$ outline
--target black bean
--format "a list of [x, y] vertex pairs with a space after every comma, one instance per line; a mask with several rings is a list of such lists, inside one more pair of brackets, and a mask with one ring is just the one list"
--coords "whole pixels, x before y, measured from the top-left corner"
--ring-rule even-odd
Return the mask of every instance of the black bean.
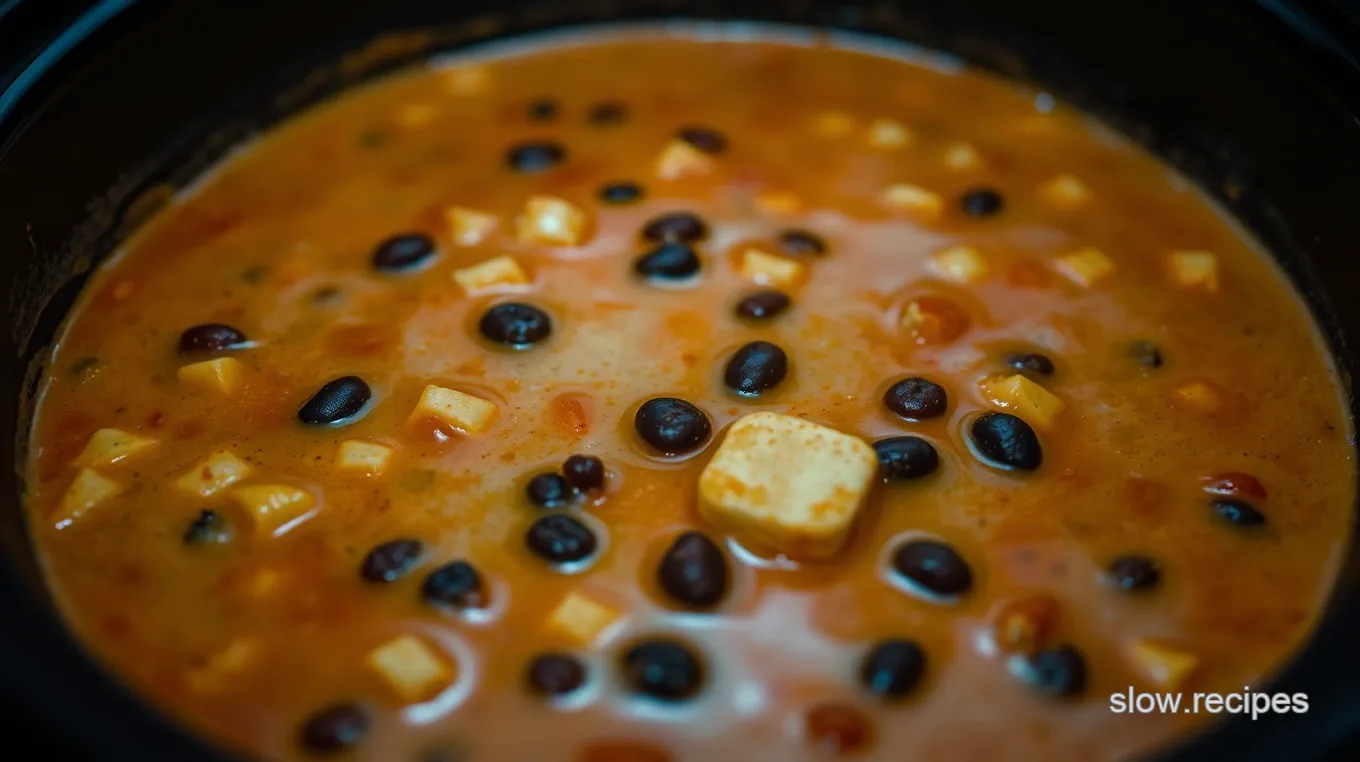
[[806, 255], [823, 255], [827, 249], [825, 241], [820, 237], [808, 231], [795, 229], [782, 231], [778, 237], [779, 246], [784, 253], [795, 256]]
[[728, 569], [725, 556], [716, 544], [701, 532], [689, 531], [678, 537], [664, 554], [658, 567], [657, 578], [662, 590], [675, 600], [697, 608], [709, 608], [720, 602], [726, 594], [728, 587]]
[[1162, 353], [1157, 346], [1147, 341], [1140, 340], [1129, 343], [1129, 351], [1139, 365], [1145, 368], [1158, 368], [1162, 366], [1164, 361]]
[[1020, 658], [1018, 675], [1021, 679], [1042, 694], [1052, 697], [1065, 697], [1080, 694], [1086, 687], [1086, 662], [1080, 651], [1073, 646], [1062, 644]]
[[614, 101], [604, 101], [593, 105], [589, 113], [589, 120], [591, 124], [602, 126], [619, 124], [627, 118], [627, 108], [624, 104]]
[[225, 324], [212, 323], [199, 325], [186, 329], [179, 338], [178, 352], [185, 355], [221, 352], [238, 348], [248, 343], [247, 337], [235, 328]]
[[878, 458], [880, 478], [886, 482], [897, 482], [910, 480], [930, 475], [938, 469], [939, 457], [935, 447], [925, 440], [919, 437], [908, 435], [888, 438], [874, 442], [872, 446]]
[[543, 508], [554, 508], [566, 505], [574, 498], [573, 492], [562, 475], [554, 473], [543, 473], [535, 476], [529, 481], [526, 487], [527, 496], [532, 503]]
[[972, 217], [987, 217], [999, 213], [1004, 207], [1003, 197], [995, 190], [988, 188], [976, 188], [966, 191], [960, 200], [960, 207], [965, 214]]
[[788, 370], [788, 359], [783, 349], [772, 343], [764, 341], [755, 341], [745, 345], [735, 352], [725, 367], [724, 380], [727, 386], [742, 396], [756, 397], [778, 385], [786, 377]]
[[542, 310], [532, 305], [515, 302], [504, 302], [490, 307], [479, 321], [479, 331], [490, 341], [518, 349], [522, 349], [538, 343], [549, 337], [552, 331], [552, 323], [550, 317]]
[[582, 560], [594, 553], [598, 544], [594, 532], [579, 520], [563, 513], [553, 513], [539, 519], [533, 523], [526, 534], [526, 544], [533, 553], [550, 562], [561, 564]]
[[563, 161], [566, 156], [566, 151], [560, 144], [549, 141], [532, 141], [513, 146], [507, 152], [506, 163], [514, 171], [524, 174], [532, 174], [544, 172]]
[[1005, 361], [1008, 366], [1015, 369], [1045, 376], [1051, 376], [1055, 371], [1055, 367], [1051, 359], [1041, 353], [1012, 353], [1006, 356]]
[[648, 400], [640, 406], [635, 416], [635, 428], [644, 441], [665, 455], [676, 455], [697, 451], [711, 436], [711, 424], [705, 413], [693, 404], [676, 398], [661, 397]]
[[1036, 434], [1026, 422], [1015, 416], [1005, 413], [988, 412], [978, 417], [970, 426], [970, 439], [986, 463], [1002, 468], [1035, 471], [1042, 463], [1042, 449]]
[[910, 540], [900, 545], [893, 554], [893, 566], [897, 573], [933, 594], [950, 597], [967, 592], [972, 587], [972, 572], [966, 561], [951, 547], [941, 542], [930, 540]]
[[574, 489], [583, 492], [602, 489], [605, 482], [606, 474], [603, 462], [598, 457], [575, 454], [567, 458], [563, 465], [563, 475], [568, 485]]
[[1160, 569], [1154, 561], [1147, 557], [1134, 555], [1128, 555], [1117, 558], [1110, 564], [1109, 575], [1113, 584], [1123, 591], [1136, 591], [1150, 589], [1158, 584], [1160, 577]]
[[707, 225], [695, 214], [688, 212], [672, 212], [654, 218], [645, 225], [642, 231], [643, 238], [652, 241], [677, 241], [685, 243], [693, 243], [706, 237], [708, 233]]
[[905, 419], [916, 421], [938, 417], [947, 411], [948, 403], [948, 395], [943, 387], [929, 380], [918, 377], [911, 377], [894, 383], [884, 394], [883, 402], [889, 410]]
[[680, 129], [677, 134], [684, 141], [703, 152], [716, 155], [725, 152], [727, 148], [727, 138], [720, 132], [712, 128], [703, 126], [685, 126]]
[[630, 204], [639, 201], [644, 195], [642, 187], [634, 182], [621, 181], [607, 184], [599, 190], [598, 195], [601, 200], [609, 204], [618, 205]]
[[299, 741], [303, 748], [314, 753], [336, 753], [356, 746], [366, 734], [369, 728], [369, 718], [367, 712], [356, 703], [346, 702], [332, 705], [321, 710], [306, 720], [300, 728]]
[[358, 414], [371, 399], [371, 390], [367, 383], [357, 376], [345, 376], [328, 382], [324, 385], [299, 409], [298, 418], [304, 423], [312, 425], [334, 425], [344, 423]]
[[213, 510], [202, 510], [187, 529], [182, 538], [184, 544], [226, 543], [230, 538], [225, 519], [217, 512]]
[[1256, 508], [1250, 504], [1240, 500], [1213, 500], [1210, 504], [1213, 512], [1220, 520], [1236, 526], [1258, 526], [1266, 523], [1266, 517]]
[[656, 279], [678, 279], [690, 277], [701, 269], [701, 261], [692, 247], [683, 243], [668, 240], [636, 259], [634, 263], [634, 270], [640, 276]]
[[532, 691], [542, 696], [556, 697], [571, 693], [584, 685], [587, 670], [581, 660], [572, 655], [561, 653], [549, 653], [535, 657], [530, 663], [526, 671], [526, 682]]
[[401, 538], [380, 544], [371, 549], [364, 559], [360, 568], [361, 577], [369, 582], [382, 583], [394, 582], [404, 576], [416, 565], [424, 551], [424, 544], [417, 539]]
[[681, 701], [693, 697], [702, 687], [704, 680], [704, 668], [697, 656], [684, 644], [671, 640], [647, 640], [634, 645], [624, 654], [623, 671], [629, 687], [633, 692], [665, 701]]
[[434, 241], [430, 236], [420, 233], [409, 233], [394, 236], [380, 242], [373, 252], [371, 259], [373, 267], [379, 271], [393, 273], [406, 271], [417, 268], [429, 261], [435, 252], [436, 246]]
[[550, 121], [556, 118], [558, 111], [558, 104], [550, 98], [540, 98], [530, 103], [527, 109], [527, 115], [530, 120], [535, 121]]
[[739, 317], [757, 320], [762, 320], [772, 318], [784, 312], [791, 304], [790, 298], [782, 292], [775, 289], [765, 289], [750, 294], [740, 300], [736, 305], [735, 312]]
[[860, 681], [870, 695], [887, 699], [904, 697], [912, 693], [921, 682], [925, 674], [926, 656], [922, 648], [915, 642], [903, 639], [889, 639], [877, 642], [860, 663]]
[[424, 580], [421, 589], [421, 596], [424, 601], [432, 605], [449, 607], [458, 609], [481, 608], [486, 604], [486, 593], [482, 579], [476, 568], [467, 562], [459, 560], [448, 563], [433, 570]]

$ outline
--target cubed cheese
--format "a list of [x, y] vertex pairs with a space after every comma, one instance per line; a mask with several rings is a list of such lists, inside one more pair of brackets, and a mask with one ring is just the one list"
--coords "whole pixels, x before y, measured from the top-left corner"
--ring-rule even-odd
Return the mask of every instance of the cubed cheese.
[[95, 468], [106, 467], [154, 447], [158, 442], [153, 439], [138, 436], [119, 429], [100, 429], [93, 434], [80, 454], [75, 461], [76, 465]]
[[256, 537], [280, 536], [309, 517], [316, 503], [315, 498], [309, 491], [291, 485], [279, 484], [263, 484], [239, 487], [231, 491], [230, 496], [235, 503], [242, 508]]
[[247, 463], [228, 452], [222, 451], [213, 454], [187, 472], [176, 481], [176, 485], [183, 490], [203, 497], [207, 497], [247, 477], [252, 469]]
[[487, 428], [497, 411], [497, 406], [490, 401], [465, 393], [429, 384], [424, 390], [413, 414], [418, 417], [433, 418], [466, 434], [479, 434]]
[[1075, 208], [1083, 205], [1091, 198], [1091, 191], [1079, 178], [1070, 174], [1064, 174], [1052, 179], [1040, 187], [1040, 194], [1050, 205], [1060, 208]]
[[589, 220], [585, 211], [570, 202], [560, 198], [540, 195], [530, 197], [526, 202], [524, 210], [516, 219], [516, 231], [519, 242], [558, 246], [573, 246], [583, 243], [587, 236]]
[[453, 277], [469, 297], [485, 293], [523, 290], [529, 283], [529, 278], [514, 258], [508, 255], [502, 255], [469, 267], [454, 271]]
[[898, 183], [887, 187], [882, 196], [882, 203], [892, 209], [906, 212], [925, 219], [934, 219], [939, 217], [943, 210], [943, 201], [939, 195], [928, 190], [910, 184]]
[[903, 147], [911, 141], [911, 133], [901, 124], [895, 121], [887, 119], [877, 119], [869, 125], [866, 141], [872, 148], [889, 149]]
[[823, 112], [817, 115], [814, 121], [814, 129], [819, 133], [828, 137], [840, 137], [849, 133], [854, 129], [855, 121], [851, 115], [845, 112], [833, 110]]
[[342, 470], [370, 475], [381, 474], [390, 462], [394, 452], [393, 448], [382, 444], [357, 440], [348, 440], [341, 443], [334, 460], [335, 466]]
[[387, 642], [370, 652], [365, 659], [366, 665], [384, 681], [400, 699], [408, 703], [414, 703], [429, 700], [449, 686], [453, 680], [454, 673], [450, 663], [422, 640], [412, 635], [402, 635]]
[[1006, 377], [995, 377], [984, 380], [981, 385], [985, 396], [996, 406], [1009, 411], [1039, 429], [1048, 429], [1052, 427], [1065, 407], [1065, 403], [1061, 399], [1038, 384], [1022, 375], [1018, 374]]
[[788, 286], [797, 283], [804, 276], [805, 266], [800, 262], [773, 254], [756, 246], [747, 246], [742, 250], [740, 269], [742, 275], [755, 283], [766, 285]]
[[1088, 288], [1093, 287], [1116, 271], [1114, 262], [1098, 248], [1088, 247], [1060, 257], [1054, 263], [1055, 269], [1066, 278], [1076, 284]]
[[990, 273], [990, 267], [979, 251], [971, 246], [955, 246], [934, 253], [929, 260], [929, 269], [940, 277], [959, 283], [975, 283], [985, 278]]
[[706, 175], [712, 172], [716, 165], [714, 158], [684, 140], [674, 139], [666, 144], [658, 155], [655, 162], [655, 173], [658, 178], [664, 180], [675, 180], [683, 177]]
[[972, 145], [965, 143], [955, 143], [946, 148], [944, 155], [944, 163], [948, 168], [959, 171], [974, 169], [980, 166], [982, 162], [981, 156]]
[[79, 471], [64, 495], [58, 513], [54, 518], [56, 528], [61, 529], [69, 525], [90, 510], [121, 493], [125, 487], [89, 468], [84, 468]]
[[464, 207], [456, 207], [445, 208], [444, 215], [450, 239], [456, 244], [462, 246], [473, 246], [486, 240], [498, 225], [497, 216], [488, 213]]
[[619, 618], [619, 613], [614, 608], [585, 595], [575, 592], [569, 592], [559, 603], [548, 618], [548, 628], [578, 644], [586, 645], [591, 644], [606, 629]]
[[754, 204], [757, 210], [765, 214], [774, 215], [790, 215], [799, 212], [802, 208], [802, 201], [799, 195], [792, 191], [771, 189], [759, 192], [754, 199]]
[[823, 559], [834, 555], [843, 545], [879, 466], [874, 449], [861, 439], [802, 419], [771, 412], [758, 412], [741, 417], [732, 426], [699, 479], [699, 511], [706, 521], [754, 547], [776, 551], [797, 558]]
[[1212, 252], [1202, 251], [1176, 251], [1171, 254], [1171, 273], [1173, 280], [1178, 286], [1212, 292], [1217, 292], [1219, 288], [1219, 280], [1216, 256]]
[[1193, 675], [1200, 663], [1199, 657], [1188, 650], [1162, 642], [1145, 638], [1138, 638], [1129, 643], [1124, 650], [1126, 659], [1134, 671], [1141, 676], [1153, 687], [1167, 691], [1179, 691]]
[[1175, 391], [1176, 398], [1180, 401], [1203, 412], [1210, 413], [1217, 411], [1223, 402], [1221, 396], [1215, 387], [1204, 381], [1192, 381], [1179, 386]]
[[203, 390], [226, 395], [232, 395], [240, 388], [244, 373], [243, 365], [236, 358], [224, 357], [190, 364], [180, 367], [177, 373], [179, 380], [186, 385]]

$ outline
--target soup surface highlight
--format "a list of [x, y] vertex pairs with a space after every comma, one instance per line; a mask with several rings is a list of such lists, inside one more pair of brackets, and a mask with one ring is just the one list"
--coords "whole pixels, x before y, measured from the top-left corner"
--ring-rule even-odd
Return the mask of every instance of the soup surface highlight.
[[321, 105], [268, 133], [167, 206], [96, 274], [56, 345], [34, 429], [28, 507], [49, 580], [73, 629], [109, 668], [169, 713], [225, 746], [266, 759], [631, 762], [1125, 758], [1213, 720], [1213, 715], [1112, 713], [1111, 693], [1233, 691], [1260, 684], [1300, 646], [1318, 616], [1350, 531], [1355, 471], [1339, 384], [1306, 310], [1274, 267], [1171, 170], [1048, 96], [946, 63], [899, 60], [810, 36], [799, 44], [675, 26], [530, 46], [404, 72]]

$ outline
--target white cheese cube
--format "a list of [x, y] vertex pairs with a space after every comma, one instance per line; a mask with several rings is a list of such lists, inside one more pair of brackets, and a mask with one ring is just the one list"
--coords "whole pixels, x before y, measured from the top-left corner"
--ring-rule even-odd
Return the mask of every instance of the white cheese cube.
[[464, 207], [456, 207], [445, 208], [444, 215], [450, 239], [459, 246], [473, 246], [487, 239], [499, 223], [496, 215]]
[[942, 278], [959, 283], [975, 283], [985, 278], [991, 272], [988, 263], [977, 249], [969, 246], [955, 246], [936, 252], [930, 258], [928, 266], [931, 271]]
[[939, 195], [914, 185], [899, 183], [887, 187], [882, 196], [882, 203], [892, 209], [907, 212], [924, 219], [936, 219], [943, 213], [943, 201]]
[[466, 434], [474, 435], [480, 433], [486, 429], [497, 412], [497, 407], [494, 403], [469, 394], [428, 384], [424, 390], [414, 412], [413, 417], [433, 418]]
[[382, 473], [390, 462], [395, 450], [391, 447], [376, 443], [357, 440], [348, 440], [341, 443], [334, 460], [334, 464], [338, 469], [370, 475], [376, 475]]
[[1216, 255], [1206, 251], [1174, 251], [1171, 256], [1171, 272], [1174, 283], [1182, 287], [1214, 292], [1219, 291], [1219, 279]]
[[225, 357], [190, 364], [180, 367], [177, 372], [178, 379], [186, 385], [203, 390], [230, 396], [240, 388], [244, 373], [243, 365], [235, 358]]
[[684, 140], [674, 139], [669, 141], [658, 155], [655, 162], [655, 173], [658, 178], [664, 180], [674, 180], [689, 176], [698, 176], [710, 174], [716, 166], [715, 160], [708, 154], [696, 148]]
[[400, 699], [408, 703], [415, 703], [428, 700], [444, 690], [453, 682], [454, 672], [452, 666], [421, 639], [411, 635], [402, 635], [387, 642], [371, 651], [365, 659], [366, 665], [382, 679]]
[[700, 516], [721, 530], [756, 548], [772, 550], [794, 557], [822, 559], [835, 555], [843, 545], [879, 466], [874, 449], [861, 439], [798, 418], [770, 412], [758, 412], [741, 417], [733, 425], [699, 478]]
[[514, 258], [508, 255], [502, 255], [470, 267], [456, 270], [452, 276], [469, 297], [486, 293], [523, 290], [529, 283], [529, 278]]
[[1076, 284], [1088, 288], [1093, 287], [1113, 273], [1116, 269], [1113, 261], [1098, 248], [1088, 247], [1060, 257], [1054, 263], [1055, 269], [1066, 278]]
[[1050, 180], [1040, 187], [1040, 195], [1051, 205], [1058, 208], [1067, 209], [1074, 208], [1084, 205], [1091, 197], [1091, 191], [1079, 178], [1070, 174], [1064, 174]]
[[895, 121], [887, 119], [878, 119], [869, 124], [866, 141], [870, 147], [881, 149], [890, 149], [903, 147], [911, 141], [911, 133], [902, 125]]
[[588, 645], [595, 641], [600, 634], [620, 617], [617, 610], [594, 599], [573, 591], [568, 593], [554, 609], [547, 621], [548, 627], [555, 632], [579, 644]]
[[264, 484], [240, 487], [231, 491], [230, 496], [244, 511], [256, 537], [280, 536], [309, 518], [316, 502], [315, 497], [308, 491], [291, 485], [275, 484]]
[[982, 391], [991, 403], [1016, 415], [1037, 428], [1043, 430], [1051, 428], [1066, 406], [1063, 400], [1025, 376], [1017, 374], [1012, 376], [989, 378], [981, 383]]
[[587, 213], [567, 200], [550, 196], [531, 196], [526, 202], [524, 210], [516, 219], [516, 232], [519, 242], [558, 246], [574, 246], [584, 242], [589, 222]]
[[97, 430], [89, 439], [86, 446], [75, 460], [76, 465], [93, 468], [109, 466], [153, 447], [159, 442], [153, 439], [141, 437], [119, 429], [110, 429]]
[[212, 454], [178, 479], [175, 483], [180, 489], [203, 497], [207, 497], [247, 477], [252, 470], [247, 463], [228, 452], [223, 451]]
[[948, 168], [958, 171], [963, 171], [981, 167], [982, 159], [979, 153], [972, 145], [965, 143], [956, 143], [949, 146], [945, 151], [943, 161]]
[[124, 486], [108, 478], [89, 468], [84, 468], [79, 471], [64, 495], [55, 519], [55, 525], [58, 530], [68, 526], [87, 512], [102, 503], [118, 495], [124, 490]]
[[773, 254], [754, 246], [748, 246], [742, 251], [740, 273], [749, 280], [762, 285], [790, 286], [801, 280], [806, 267], [800, 262]]

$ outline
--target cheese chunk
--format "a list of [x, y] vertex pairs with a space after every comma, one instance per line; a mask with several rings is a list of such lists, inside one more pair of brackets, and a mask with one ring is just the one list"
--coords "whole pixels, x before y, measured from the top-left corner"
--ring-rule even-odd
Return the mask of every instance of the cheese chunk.
[[767, 215], [791, 215], [801, 211], [803, 204], [801, 197], [792, 191], [771, 189], [759, 192], [755, 197], [753, 203], [757, 210]]
[[1178, 286], [1212, 292], [1219, 291], [1219, 280], [1216, 256], [1212, 252], [1202, 251], [1176, 251], [1171, 254], [1171, 271], [1172, 279]]
[[413, 415], [433, 418], [466, 434], [479, 434], [487, 428], [498, 409], [495, 404], [481, 398], [461, 392], [432, 385], [428, 385], [423, 392]]
[[491, 292], [523, 290], [530, 283], [529, 278], [514, 258], [508, 255], [502, 255], [469, 267], [454, 271], [453, 277], [469, 297]]
[[600, 634], [619, 618], [619, 613], [613, 608], [576, 592], [569, 592], [554, 609], [547, 621], [549, 628], [578, 644], [587, 645], [595, 641]]
[[1051, 205], [1058, 208], [1067, 209], [1079, 207], [1085, 204], [1090, 198], [1092, 194], [1088, 187], [1076, 176], [1069, 174], [1065, 174], [1054, 178], [1042, 185], [1039, 190], [1041, 196]]
[[559, 246], [574, 246], [583, 242], [587, 236], [588, 220], [587, 213], [567, 200], [550, 196], [531, 196], [526, 202], [524, 210], [516, 219], [516, 232], [519, 242]]
[[146, 450], [156, 445], [157, 440], [141, 437], [119, 429], [100, 429], [91, 436], [85, 447], [75, 461], [75, 465], [94, 468], [109, 466]]
[[79, 471], [64, 495], [55, 519], [55, 525], [57, 529], [65, 528], [90, 510], [121, 493], [125, 487], [89, 468], [84, 468]]
[[315, 498], [310, 492], [292, 485], [274, 484], [263, 484], [235, 488], [229, 495], [244, 510], [257, 537], [280, 536], [308, 518], [316, 503]]
[[870, 147], [881, 149], [889, 149], [903, 147], [911, 141], [911, 133], [902, 125], [895, 121], [887, 119], [877, 119], [869, 125], [866, 141]]
[[984, 380], [981, 385], [985, 396], [997, 407], [1008, 410], [1037, 428], [1048, 429], [1052, 427], [1066, 406], [1063, 400], [1028, 378], [1019, 374], [1006, 377], [995, 377]]
[[974, 147], [966, 143], [955, 143], [948, 147], [944, 154], [944, 163], [946, 167], [958, 171], [968, 170], [978, 168], [982, 163], [981, 156]]
[[222, 451], [213, 454], [178, 479], [175, 483], [181, 490], [207, 497], [247, 477], [252, 469], [247, 463], [228, 452]]
[[858, 438], [798, 418], [770, 412], [757, 412], [737, 419], [699, 479], [699, 511], [705, 520], [755, 547], [773, 550], [794, 557], [817, 559], [833, 556], [842, 546], [879, 466], [874, 448]]
[[705, 175], [712, 172], [716, 163], [712, 157], [682, 139], [673, 139], [666, 144], [655, 160], [655, 173], [658, 178], [664, 180], [674, 180], [689, 176]]
[[916, 216], [927, 219], [934, 219], [939, 217], [943, 210], [943, 201], [939, 195], [917, 186], [903, 183], [889, 185], [882, 195], [882, 203], [891, 208], [911, 213]]
[[1124, 650], [1125, 657], [1134, 671], [1139, 674], [1152, 686], [1162, 690], [1171, 691], [1179, 691], [1193, 675], [1200, 663], [1199, 657], [1193, 653], [1184, 649], [1151, 639], [1140, 638], [1132, 641]]
[[498, 220], [496, 216], [488, 213], [464, 207], [456, 207], [445, 208], [444, 215], [450, 239], [459, 246], [473, 246], [487, 239], [497, 226]]
[[971, 246], [956, 246], [936, 252], [930, 258], [928, 266], [931, 271], [942, 278], [959, 283], [975, 283], [985, 278], [990, 273], [990, 267], [979, 251]]
[[402, 635], [387, 642], [371, 651], [365, 659], [366, 665], [382, 679], [400, 699], [408, 703], [414, 703], [429, 700], [452, 684], [454, 673], [451, 665], [422, 640], [412, 635]]
[[740, 273], [746, 278], [758, 284], [765, 285], [790, 286], [801, 280], [806, 267], [800, 262], [773, 254], [755, 246], [748, 246], [742, 251]]
[[385, 470], [395, 452], [392, 447], [376, 443], [357, 440], [348, 440], [341, 443], [334, 460], [334, 465], [342, 470], [372, 475], [380, 474]]
[[196, 388], [229, 396], [235, 394], [240, 388], [243, 377], [243, 366], [237, 359], [225, 357], [190, 364], [178, 368], [177, 375], [182, 384]]
[[1064, 277], [1076, 284], [1088, 288], [1095, 286], [1115, 271], [1115, 263], [1098, 248], [1088, 247], [1060, 257], [1055, 262], [1054, 267]]
[[1203, 412], [1210, 413], [1216, 412], [1222, 404], [1222, 398], [1218, 391], [1209, 383], [1202, 381], [1193, 381], [1182, 385], [1175, 390], [1176, 399]]

